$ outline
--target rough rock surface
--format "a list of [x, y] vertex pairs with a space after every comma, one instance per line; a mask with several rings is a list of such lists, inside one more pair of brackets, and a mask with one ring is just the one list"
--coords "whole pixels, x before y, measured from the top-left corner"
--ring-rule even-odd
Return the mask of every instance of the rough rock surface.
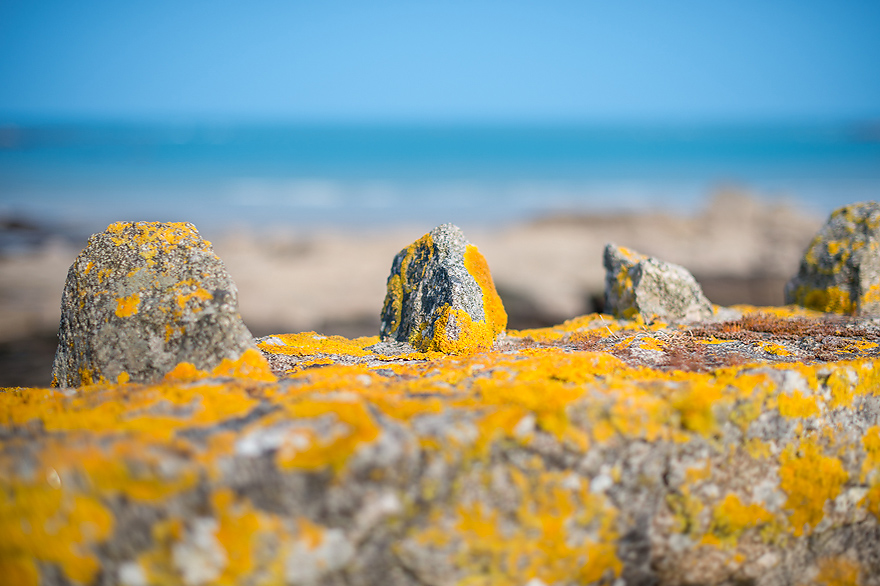
[[691, 274], [681, 266], [661, 261], [612, 244], [607, 244], [604, 251], [604, 265], [606, 270], [605, 311], [620, 317], [629, 318], [638, 314], [648, 321], [656, 318], [669, 321], [697, 321], [710, 318], [713, 314], [712, 306]]
[[834, 211], [809, 245], [801, 262], [798, 274], [786, 285], [785, 292], [786, 303], [794, 303], [814, 310], [855, 315], [880, 316], [880, 203], [871, 201], [848, 205]]
[[674, 326], [587, 314], [552, 328], [508, 332], [494, 350], [456, 356], [408, 351], [404, 344], [380, 344], [378, 336], [353, 340], [310, 332], [266, 337], [258, 345], [282, 380], [253, 365], [250, 377], [178, 368], [159, 384], [92, 385], [75, 389], [0, 389], [0, 574], [7, 583], [31, 586], [181, 584], [454, 585], [516, 586], [545, 584], [716, 585], [880, 584], [880, 327], [875, 319], [830, 317], [804, 310], [742, 308], [738, 321]]
[[93, 236], [70, 268], [62, 297], [62, 315], [59, 333], [60, 340], [53, 368], [53, 386], [71, 387], [102, 381], [156, 382], [180, 363], [192, 363], [196, 368], [211, 370], [223, 360], [236, 360], [246, 349], [255, 348], [253, 338], [238, 314], [236, 286], [208, 242], [202, 239], [193, 225], [188, 223], [119, 222], [109, 226], [105, 232]]
[[407, 343], [421, 351], [439, 351], [450, 354], [466, 353], [478, 348], [490, 348], [506, 327], [507, 316], [495, 288], [486, 262], [475, 246], [468, 242], [458, 227], [446, 223], [436, 228], [397, 254], [394, 259], [387, 285], [387, 292], [382, 311], [380, 336], [384, 341], [393, 340]]

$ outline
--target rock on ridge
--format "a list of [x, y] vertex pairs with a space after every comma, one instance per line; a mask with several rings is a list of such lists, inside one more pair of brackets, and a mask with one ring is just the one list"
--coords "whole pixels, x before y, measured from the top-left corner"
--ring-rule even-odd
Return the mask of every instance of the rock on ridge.
[[631, 250], [608, 243], [604, 250], [604, 265], [606, 269], [605, 311], [618, 317], [631, 318], [638, 314], [647, 320], [657, 318], [668, 321], [697, 321], [709, 319], [713, 316], [712, 306], [691, 274], [681, 266], [645, 256]]
[[459, 228], [449, 223], [436, 228], [395, 255], [387, 285], [387, 292], [382, 311], [380, 337], [386, 341], [394, 340], [408, 343], [420, 351], [438, 351], [450, 354], [462, 354], [481, 348], [491, 347], [506, 327], [507, 316], [495, 288], [485, 259], [475, 246], [468, 242]]
[[802, 259], [798, 273], [785, 286], [785, 302], [797, 304], [807, 308], [825, 312], [873, 316], [880, 315], [880, 202], [869, 201], [848, 205], [834, 211], [809, 245]]
[[211, 370], [225, 359], [236, 360], [248, 349], [256, 349], [252, 336], [238, 314], [237, 288], [208, 241], [202, 239], [191, 223], [118, 222], [109, 226], [105, 232], [92, 236], [70, 268], [62, 297], [62, 315], [59, 332], [59, 344], [53, 367], [53, 386], [77, 386], [101, 382], [155, 382], [181, 363], [189, 363], [201, 370]]

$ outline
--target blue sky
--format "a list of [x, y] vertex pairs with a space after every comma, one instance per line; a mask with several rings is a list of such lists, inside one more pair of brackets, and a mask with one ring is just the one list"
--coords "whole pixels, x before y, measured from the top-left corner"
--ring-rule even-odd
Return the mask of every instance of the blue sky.
[[729, 0], [649, 1], [446, 1], [354, 2], [125, 0], [83, 1], [0, 0], [0, 122], [31, 118], [346, 121], [682, 121], [879, 119], [880, 111], [880, 2]]

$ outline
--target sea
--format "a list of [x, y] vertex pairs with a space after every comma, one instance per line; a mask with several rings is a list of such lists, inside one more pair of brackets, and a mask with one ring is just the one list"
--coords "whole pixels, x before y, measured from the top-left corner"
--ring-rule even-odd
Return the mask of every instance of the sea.
[[499, 226], [551, 216], [658, 211], [676, 214], [695, 214], [718, 192], [738, 190], [766, 200], [800, 206], [805, 212], [823, 216], [846, 203], [880, 198], [880, 123], [643, 124], [495, 125], [463, 124], [271, 124], [69, 122], [0, 124], [0, 219], [4, 226], [39, 225], [59, 233], [91, 234], [118, 220], [187, 221], [212, 234], [235, 228], [259, 233], [272, 230], [377, 229], [402, 224], [430, 227], [447, 221], [466, 226]]

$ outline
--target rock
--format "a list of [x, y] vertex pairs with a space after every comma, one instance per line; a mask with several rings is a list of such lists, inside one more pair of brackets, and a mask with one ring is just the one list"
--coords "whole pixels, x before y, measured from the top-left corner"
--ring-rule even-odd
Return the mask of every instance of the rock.
[[595, 314], [577, 317], [555, 327], [508, 333], [494, 350], [460, 357], [430, 352], [390, 356], [375, 336], [353, 340], [310, 333], [274, 335], [261, 342], [263, 352], [304, 359], [275, 381], [227, 378], [84, 387], [72, 390], [1, 389], [0, 399], [0, 582], [27, 586], [268, 584], [357, 586], [623, 584], [730, 586], [734, 585], [849, 584], [880, 586], [880, 326], [872, 319], [825, 316], [796, 308], [746, 309], [738, 322], [655, 327]]
[[438, 351], [450, 354], [465, 354], [478, 349], [490, 348], [506, 328], [507, 316], [493, 283], [487, 263], [476, 247], [468, 242], [458, 227], [446, 224], [436, 228], [403, 250], [395, 256], [387, 285], [387, 292], [382, 310], [380, 335], [383, 341], [394, 340], [407, 343], [420, 351]]
[[604, 264], [606, 271], [605, 300], [605, 312], [628, 319], [638, 315], [649, 321], [656, 318], [667, 321], [697, 321], [711, 318], [713, 314], [712, 306], [691, 274], [681, 266], [661, 261], [609, 243], [604, 249]]
[[238, 315], [236, 287], [219, 258], [214, 254], [210, 243], [202, 239], [193, 225], [188, 223], [119, 222], [109, 226], [105, 232], [92, 236], [69, 270], [63, 293], [59, 343], [53, 367], [53, 386], [69, 387], [101, 382], [155, 382], [183, 362], [202, 370], [212, 370], [224, 360], [238, 360], [247, 349], [256, 349], [252, 336]]
[[853, 315], [880, 316], [880, 202], [869, 201], [845, 206], [833, 212], [827, 221], [810, 243], [801, 261], [798, 273], [785, 286], [785, 302], [820, 311]]

